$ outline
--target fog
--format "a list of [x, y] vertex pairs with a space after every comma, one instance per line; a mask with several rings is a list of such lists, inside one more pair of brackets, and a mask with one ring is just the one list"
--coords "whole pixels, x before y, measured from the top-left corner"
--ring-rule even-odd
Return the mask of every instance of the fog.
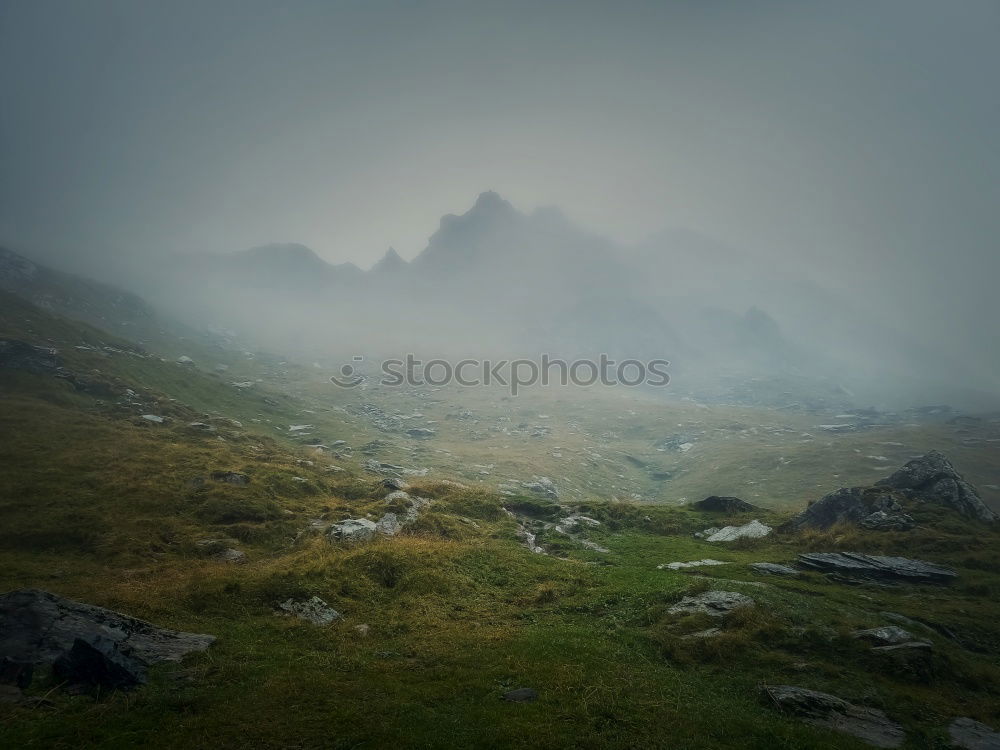
[[[231, 328], [242, 338], [310, 357], [424, 351], [452, 355], [551, 351], [568, 355], [665, 356], [690, 383], [713, 373], [791, 373], [843, 382], [866, 399], [950, 400], [986, 406], [1000, 399], [1000, 338], [992, 298], [999, 275], [1000, 98], [996, 97], [1000, 5], [970, 2], [457, 3], [6, 2], [0, 9], [0, 244], [43, 262], [130, 287], [167, 312], [205, 326]], [[380, 259], [390, 245], [412, 265], [362, 274]], [[220, 257], [271, 243], [300, 243], [317, 253], [279, 250]]]

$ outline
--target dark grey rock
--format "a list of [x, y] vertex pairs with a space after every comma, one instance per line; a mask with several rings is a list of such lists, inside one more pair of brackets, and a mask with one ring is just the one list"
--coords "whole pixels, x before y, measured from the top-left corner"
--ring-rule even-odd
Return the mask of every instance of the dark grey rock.
[[737, 497], [725, 496], [710, 496], [693, 504], [694, 509], [709, 512], [734, 513], [761, 510], [757, 507]]
[[1000, 750], [1000, 734], [988, 726], [967, 717], [961, 717], [954, 720], [948, 727], [949, 736], [953, 746], [965, 750]]
[[522, 703], [535, 702], [538, 698], [538, 694], [536, 690], [531, 688], [520, 688], [506, 692], [503, 696], [503, 700], [509, 702]]
[[422, 439], [430, 438], [436, 436], [436, 431], [428, 428], [411, 428], [406, 431], [407, 435], [413, 438]]
[[799, 555], [798, 562], [803, 567], [856, 578], [897, 580], [909, 582], [923, 582], [946, 583], [958, 576], [954, 570], [930, 563], [901, 557], [870, 555], [847, 552], [835, 552], [833, 553], [808, 553]]
[[910, 632], [898, 626], [882, 626], [882, 627], [860, 630], [853, 633], [854, 637], [880, 646], [893, 645], [913, 641], [914, 637]]
[[852, 487], [840, 489], [823, 497], [810, 505], [786, 524], [785, 529], [800, 530], [808, 528], [824, 530], [841, 523], [858, 524], [878, 511], [897, 513], [902, 510], [889, 489], [881, 488]]
[[898, 748], [905, 740], [905, 733], [899, 724], [891, 720], [880, 710], [856, 705], [829, 694], [792, 686], [764, 686], [763, 692], [767, 699], [782, 711], [799, 717], [802, 721], [853, 736], [873, 746], [883, 748]]
[[88, 639], [76, 638], [71, 648], [60, 656], [53, 664], [53, 673], [60, 679], [74, 686], [85, 686], [111, 689], [130, 690], [146, 682], [145, 668], [143, 664], [121, 649], [117, 641], [98, 635]]
[[915, 527], [916, 523], [914, 519], [908, 514], [900, 512], [890, 512], [882, 510], [878, 510], [861, 520], [860, 525], [865, 528], [870, 530], [885, 531], [908, 531]]
[[748, 566], [755, 572], [764, 575], [773, 575], [791, 577], [796, 577], [800, 575], [799, 571], [784, 565], [766, 562], [755, 562]]
[[147, 665], [167, 661], [178, 661], [189, 652], [206, 650], [215, 640], [214, 636], [182, 632], [161, 628], [141, 620], [98, 607], [64, 598], [41, 590], [23, 589], [0, 595], [0, 654], [14, 661], [36, 664], [51, 664], [71, 649], [78, 638], [89, 643], [98, 635], [116, 643], [132, 657]]
[[883, 663], [883, 671], [908, 679], [924, 682], [929, 681], [933, 673], [933, 647], [931, 643], [924, 641], [911, 641], [889, 645], [873, 647], [870, 652]]
[[921, 457], [910, 461], [890, 476], [878, 482], [876, 485], [903, 492], [908, 496], [916, 499], [949, 507], [969, 518], [985, 522], [997, 521], [998, 515], [983, 503], [974, 487], [962, 477], [944, 455], [937, 451], [931, 451]]

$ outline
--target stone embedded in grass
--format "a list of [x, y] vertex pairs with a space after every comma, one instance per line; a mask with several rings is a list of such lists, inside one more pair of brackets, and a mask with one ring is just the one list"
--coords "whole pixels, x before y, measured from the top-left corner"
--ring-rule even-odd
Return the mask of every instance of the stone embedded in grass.
[[952, 745], [963, 750], [1000, 750], [1000, 734], [988, 726], [984, 724], [967, 717], [956, 718], [949, 726], [948, 731]]
[[901, 557], [870, 555], [846, 552], [834, 553], [809, 553], [799, 555], [798, 561], [801, 566], [828, 573], [834, 573], [854, 578], [899, 580], [909, 582], [923, 582], [946, 583], [958, 576], [954, 570], [930, 563]]
[[898, 626], [884, 626], [857, 631], [853, 633], [853, 637], [883, 646], [899, 644], [914, 640], [914, 636], [908, 631]]
[[679, 569], [699, 567], [723, 565], [728, 563], [707, 558], [705, 559], [686, 562], [674, 562], [658, 565], [657, 569], [677, 570]]
[[745, 538], [752, 539], [765, 537], [772, 532], [772, 527], [766, 525], [755, 519], [747, 524], [740, 526], [729, 526], [716, 530], [709, 534], [710, 529], [703, 532], [706, 541], [713, 542], [730, 542]]
[[891, 720], [880, 710], [856, 705], [829, 694], [788, 685], [764, 686], [762, 690], [767, 699], [780, 710], [794, 715], [808, 723], [850, 735], [876, 747], [885, 748], [898, 748], [905, 740], [905, 733], [899, 724]]
[[240, 550], [233, 548], [226, 548], [214, 555], [215, 559], [226, 562], [241, 564], [247, 561], [246, 553]]
[[300, 618], [318, 626], [325, 626], [330, 624], [341, 617], [340, 613], [333, 609], [323, 600], [316, 595], [307, 600], [297, 601], [290, 598], [277, 606], [283, 613]]
[[348, 519], [330, 527], [329, 535], [331, 539], [347, 542], [359, 542], [368, 540], [374, 537], [377, 530], [376, 523], [368, 519]]
[[709, 591], [697, 595], [683, 597], [680, 602], [668, 608], [668, 613], [678, 615], [703, 614], [713, 617], [721, 617], [740, 607], [752, 607], [756, 604], [753, 599], [747, 596], [736, 592], [722, 591]]
[[155, 424], [161, 424], [165, 422], [165, 418], [161, 416], [153, 414], [145, 414], [140, 416], [142, 419]]

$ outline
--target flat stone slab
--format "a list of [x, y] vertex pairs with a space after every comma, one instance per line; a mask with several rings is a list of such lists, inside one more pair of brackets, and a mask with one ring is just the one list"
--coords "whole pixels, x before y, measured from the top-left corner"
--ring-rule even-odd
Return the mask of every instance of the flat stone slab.
[[798, 555], [798, 564], [804, 567], [830, 573], [838, 573], [850, 577], [877, 579], [887, 579], [916, 582], [946, 583], [957, 577], [956, 571], [936, 564], [900, 557], [872, 555], [847, 552], [811, 553]]
[[206, 650], [216, 639], [211, 635], [182, 632], [158, 627], [147, 622], [106, 609], [64, 598], [42, 590], [22, 589], [0, 595], [0, 655], [15, 661], [37, 664], [51, 664], [72, 649], [77, 638], [89, 642], [100, 637], [114, 642], [118, 648], [146, 665], [167, 661], [178, 661], [187, 653]]
[[948, 732], [953, 746], [967, 750], [1000, 750], [1000, 734], [988, 726], [984, 724], [967, 717], [962, 717], [954, 720], [948, 727]]
[[905, 740], [905, 733], [899, 724], [891, 720], [880, 710], [856, 705], [829, 694], [788, 685], [764, 686], [763, 693], [779, 710], [796, 716], [805, 722], [853, 736], [873, 746], [883, 748], [898, 748]]
[[679, 602], [668, 609], [668, 613], [684, 615], [691, 614], [704, 614], [714, 617], [721, 617], [740, 607], [752, 607], [755, 603], [753, 599], [743, 594], [727, 591], [709, 591], [698, 595], [685, 597]]

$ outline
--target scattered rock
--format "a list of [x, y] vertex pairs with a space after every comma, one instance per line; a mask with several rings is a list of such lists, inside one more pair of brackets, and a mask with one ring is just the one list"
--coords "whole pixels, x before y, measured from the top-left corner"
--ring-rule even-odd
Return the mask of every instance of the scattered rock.
[[56, 659], [53, 665], [53, 672], [57, 677], [73, 686], [98, 687], [108, 689], [130, 690], [146, 682], [146, 674], [144, 665], [120, 648], [119, 643], [109, 638], [99, 635], [94, 635], [87, 639], [75, 638], [72, 647]]
[[236, 486], [247, 486], [250, 482], [250, 477], [244, 473], [227, 471], [215, 471], [211, 473], [211, 478], [216, 481], [222, 482]]
[[943, 454], [933, 450], [919, 458], [911, 460], [890, 476], [878, 482], [877, 485], [900, 491], [912, 498], [949, 507], [969, 518], [985, 522], [992, 522], [998, 520], [998, 515], [984, 504], [973, 486], [957, 473], [953, 466]]
[[538, 699], [538, 695], [537, 691], [531, 688], [520, 688], [506, 692], [503, 696], [504, 701], [516, 703], [523, 703], [534, 702]]
[[709, 512], [734, 513], [760, 510], [759, 508], [737, 497], [725, 496], [710, 496], [693, 504], [694, 509]]
[[696, 614], [704, 614], [714, 617], [721, 617], [740, 607], [751, 607], [755, 604], [754, 600], [747, 596], [736, 592], [722, 591], [709, 591], [693, 596], [686, 596], [679, 602], [668, 609], [668, 613], [681, 615]]
[[726, 526], [708, 535], [708, 530], [704, 531], [706, 541], [713, 542], [729, 542], [745, 538], [761, 538], [770, 534], [773, 529], [757, 520], [754, 520], [742, 526]]
[[316, 595], [307, 600], [297, 601], [290, 598], [277, 606], [282, 612], [299, 618], [318, 626], [325, 626], [330, 624], [341, 617], [340, 613], [333, 609], [323, 600]]
[[756, 562], [748, 565], [754, 572], [764, 575], [772, 575], [790, 577], [796, 577], [800, 575], [798, 571], [788, 566], [784, 565], [766, 562]]
[[194, 360], [190, 357], [186, 355], [182, 355], [177, 358], [176, 363], [184, 365], [194, 365]]
[[413, 438], [420, 439], [425, 439], [433, 437], [436, 435], [436, 431], [429, 428], [411, 428], [406, 431], [407, 435]]
[[860, 630], [853, 633], [853, 637], [863, 640], [868, 641], [880, 646], [894, 645], [914, 640], [913, 634], [898, 626], [882, 626], [882, 627]]
[[802, 566], [824, 572], [841, 574], [849, 577], [871, 579], [892, 579], [910, 582], [924, 582], [945, 583], [955, 578], [957, 574], [954, 570], [930, 563], [901, 557], [870, 555], [846, 552], [808, 553], [799, 555], [798, 562]]
[[905, 733], [900, 725], [892, 721], [880, 710], [855, 705], [832, 695], [793, 686], [764, 686], [763, 691], [767, 698], [780, 710], [797, 716], [807, 723], [848, 734], [876, 747], [885, 748], [897, 748], [905, 741]]
[[354, 630], [362, 637], [366, 637], [370, 631], [370, 625], [363, 623], [354, 626]]
[[377, 530], [377, 524], [367, 519], [349, 519], [342, 522], [331, 525], [329, 532], [330, 538], [337, 541], [350, 542], [359, 542], [368, 540], [374, 537]]
[[988, 726], [984, 724], [967, 717], [961, 717], [954, 720], [948, 727], [949, 736], [953, 746], [965, 750], [1000, 750], [1000, 734]]
[[657, 569], [677, 570], [679, 569], [709, 566], [714, 566], [727, 564], [726, 562], [709, 559], [686, 562], [674, 562], [658, 565]]
[[404, 491], [408, 489], [409, 485], [401, 479], [396, 477], [390, 477], [382, 480], [382, 485], [387, 489], [394, 491]]
[[215, 559], [222, 561], [241, 564], [247, 561], [246, 553], [240, 550], [233, 548], [227, 548], [214, 555]]
[[165, 418], [164, 417], [152, 414], [145, 414], [140, 416], [142, 419], [152, 423], [161, 424], [165, 422]]
[[719, 628], [714, 627], [681, 636], [681, 640], [691, 640], [712, 638], [722, 634], [723, 631]]

